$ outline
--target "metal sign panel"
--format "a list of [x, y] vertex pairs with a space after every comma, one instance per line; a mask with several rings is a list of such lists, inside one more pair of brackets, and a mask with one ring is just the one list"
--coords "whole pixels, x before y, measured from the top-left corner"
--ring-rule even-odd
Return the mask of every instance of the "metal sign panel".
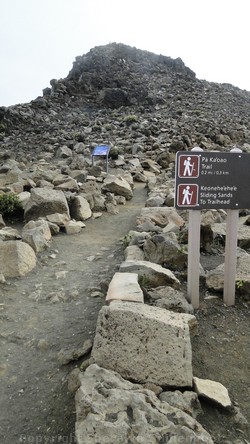
[[108, 158], [109, 152], [111, 147], [108, 145], [99, 145], [95, 147], [92, 153], [92, 167], [94, 164], [94, 157], [99, 156], [105, 156], [106, 158], [106, 171], [108, 174]]
[[95, 147], [92, 153], [92, 156], [107, 156], [109, 154], [110, 146], [106, 145], [99, 145]]
[[195, 152], [178, 152], [176, 156], [175, 199], [175, 207], [179, 209], [245, 209], [250, 208], [250, 154], [246, 153]]

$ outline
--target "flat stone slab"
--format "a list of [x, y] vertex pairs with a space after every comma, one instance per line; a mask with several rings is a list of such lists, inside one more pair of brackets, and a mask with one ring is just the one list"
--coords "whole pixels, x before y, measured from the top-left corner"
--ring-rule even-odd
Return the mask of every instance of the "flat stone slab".
[[195, 377], [193, 378], [194, 388], [195, 390], [198, 395], [206, 398], [219, 404], [223, 407], [228, 408], [226, 407], [231, 407], [232, 404], [230, 398], [228, 394], [228, 391], [221, 383], [214, 381], [206, 379], [202, 379]]
[[92, 351], [91, 362], [105, 368], [119, 372], [124, 378], [143, 383], [150, 382], [161, 386], [192, 387], [192, 354], [189, 329], [189, 322], [196, 318], [192, 315], [176, 313], [156, 307], [136, 303], [115, 301], [108, 306], [103, 306], [99, 313], [94, 343]]
[[144, 302], [143, 293], [139, 285], [138, 280], [138, 275], [135, 273], [123, 273], [117, 272], [113, 277], [109, 285], [108, 292], [107, 291], [106, 301], [110, 302], [111, 301], [116, 300], [136, 302], [142, 303]]

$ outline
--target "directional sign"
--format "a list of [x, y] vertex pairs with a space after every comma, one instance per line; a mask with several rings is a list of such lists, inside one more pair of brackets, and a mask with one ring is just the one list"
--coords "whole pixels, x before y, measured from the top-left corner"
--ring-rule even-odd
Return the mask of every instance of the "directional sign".
[[175, 194], [175, 207], [179, 209], [245, 209], [250, 208], [250, 154], [246, 153], [196, 152], [178, 152], [176, 156], [176, 171]]

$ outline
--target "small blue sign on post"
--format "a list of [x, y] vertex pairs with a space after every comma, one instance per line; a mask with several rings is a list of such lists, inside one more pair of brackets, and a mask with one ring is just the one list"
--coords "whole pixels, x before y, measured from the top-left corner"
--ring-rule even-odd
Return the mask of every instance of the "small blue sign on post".
[[106, 172], [108, 172], [108, 158], [109, 152], [111, 147], [108, 145], [99, 145], [95, 147], [92, 153], [92, 167], [94, 164], [94, 157], [97, 156], [106, 157]]

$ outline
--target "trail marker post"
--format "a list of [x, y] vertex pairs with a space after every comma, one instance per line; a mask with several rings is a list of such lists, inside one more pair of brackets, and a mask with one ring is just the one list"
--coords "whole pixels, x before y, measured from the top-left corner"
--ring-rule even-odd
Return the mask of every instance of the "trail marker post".
[[224, 292], [224, 302], [228, 305], [233, 305], [235, 300], [235, 283], [237, 248], [237, 229], [239, 210], [250, 208], [250, 155], [236, 148], [229, 153], [213, 152], [203, 152], [202, 148], [197, 147], [188, 152], [178, 152], [176, 158], [175, 203], [175, 208], [189, 210], [188, 255], [188, 276], [187, 289], [188, 297], [194, 308], [199, 308], [199, 269], [200, 247], [200, 225], [202, 209], [227, 209], [227, 223], [225, 257]]
[[[235, 304], [235, 277], [236, 273], [237, 251], [237, 235], [238, 227], [239, 209], [228, 209], [227, 212], [226, 238], [225, 251], [224, 279], [223, 301], [226, 305], [230, 306]], [[241, 153], [242, 150], [235, 148], [231, 150], [231, 153]]]
[[92, 153], [92, 167], [94, 164], [94, 157], [98, 156], [105, 157], [106, 159], [106, 171], [108, 174], [108, 157], [110, 149], [110, 146], [108, 145], [99, 145], [95, 147]]
[[[194, 210], [190, 209], [189, 212], [188, 242], [188, 264], [187, 287], [187, 291], [188, 299], [191, 303], [194, 309], [199, 308], [199, 282], [200, 260], [200, 237], [201, 215], [201, 210]], [[195, 170], [195, 162], [193, 162], [191, 170], [191, 175], [197, 176], [198, 173], [197, 168]], [[200, 152], [204, 151], [199, 147], [196, 147], [191, 150], [193, 152]]]

